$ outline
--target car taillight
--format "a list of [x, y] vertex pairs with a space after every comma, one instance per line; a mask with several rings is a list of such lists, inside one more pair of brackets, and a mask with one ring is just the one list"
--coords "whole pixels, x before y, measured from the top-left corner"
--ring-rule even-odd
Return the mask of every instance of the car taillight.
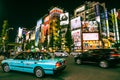
[[56, 64], [56, 67], [60, 67], [61, 65], [60, 61], [59, 63], [58, 61]]
[[120, 54], [111, 54], [111, 57], [120, 57]]

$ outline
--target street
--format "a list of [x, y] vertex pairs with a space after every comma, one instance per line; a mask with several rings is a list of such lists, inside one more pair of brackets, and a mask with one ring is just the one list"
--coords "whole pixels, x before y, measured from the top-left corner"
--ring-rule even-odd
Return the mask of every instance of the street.
[[62, 72], [58, 74], [54, 75], [45, 75], [45, 77], [41, 78], [36, 78], [34, 74], [20, 72], [12, 71], [8, 73], [4, 73], [1, 69], [0, 67], [0, 80], [23, 80], [21, 79], [26, 80], [119, 80], [120, 78], [120, 65], [118, 65], [118, 66], [106, 69], [103, 69], [95, 65], [84, 64], [82, 65], [78, 65], [74, 63], [74, 60], [72, 56], [68, 56], [70, 57], [66, 58], [67, 60], [67, 65], [66, 69]]

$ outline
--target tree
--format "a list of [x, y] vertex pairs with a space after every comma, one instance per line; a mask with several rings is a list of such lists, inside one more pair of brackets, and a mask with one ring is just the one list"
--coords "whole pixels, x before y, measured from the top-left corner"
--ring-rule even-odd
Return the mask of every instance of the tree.
[[4, 37], [6, 41], [7, 38], [7, 34], [6, 30], [8, 29], [8, 22], [9, 21], [5, 20], [3, 22], [2, 30], [2, 34], [1, 35], [3, 39]]
[[66, 41], [65, 45], [68, 47], [70, 52], [71, 52], [71, 47], [73, 44], [73, 40], [71, 34], [70, 26], [68, 25], [67, 31], [65, 37]]
[[8, 38], [6, 29], [7, 31], [8, 27], [8, 21], [6, 20], [3, 21], [2, 32], [1, 36], [2, 38], [3, 48], [4, 50], [3, 51], [5, 52], [5, 47], [6, 49], [5, 44], [6, 46], [6, 41]]

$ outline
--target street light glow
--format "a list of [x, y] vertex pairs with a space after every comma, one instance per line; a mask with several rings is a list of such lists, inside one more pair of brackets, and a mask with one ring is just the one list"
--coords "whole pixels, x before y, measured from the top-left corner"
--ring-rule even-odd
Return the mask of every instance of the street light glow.
[[5, 31], [13, 30], [14, 28], [12, 26], [11, 28], [9, 28]]

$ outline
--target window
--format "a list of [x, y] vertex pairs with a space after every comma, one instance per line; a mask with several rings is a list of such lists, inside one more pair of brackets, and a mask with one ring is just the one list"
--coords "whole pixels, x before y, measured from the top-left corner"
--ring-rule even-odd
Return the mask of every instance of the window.
[[22, 60], [26, 59], [26, 54], [24, 53], [23, 53], [19, 54], [19, 55], [15, 57], [15, 59], [19, 59]]

